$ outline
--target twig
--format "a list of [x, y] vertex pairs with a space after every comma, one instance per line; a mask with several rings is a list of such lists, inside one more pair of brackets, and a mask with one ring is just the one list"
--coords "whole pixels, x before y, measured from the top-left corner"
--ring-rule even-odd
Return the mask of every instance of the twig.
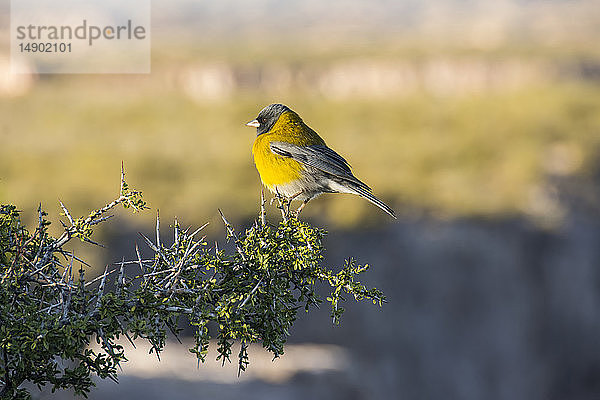
[[221, 210], [219, 208], [218, 210], [223, 221], [230, 236], [234, 238], [235, 242], [235, 246], [237, 251], [240, 255], [245, 264], [247, 261], [244, 253], [239, 245], [239, 240], [233, 228], [225, 217]]
[[243, 302], [239, 305], [238, 310], [244, 307], [244, 306], [256, 291], [261, 283], [263, 279], [263, 277], [261, 277], [257, 283], [248, 295]]

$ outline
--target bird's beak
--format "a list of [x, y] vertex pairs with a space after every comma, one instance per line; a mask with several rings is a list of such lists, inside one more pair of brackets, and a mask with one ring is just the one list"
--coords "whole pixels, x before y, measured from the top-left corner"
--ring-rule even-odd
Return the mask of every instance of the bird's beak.
[[259, 128], [260, 124], [256, 119], [251, 121], [247, 123], [246, 122], [246, 126]]

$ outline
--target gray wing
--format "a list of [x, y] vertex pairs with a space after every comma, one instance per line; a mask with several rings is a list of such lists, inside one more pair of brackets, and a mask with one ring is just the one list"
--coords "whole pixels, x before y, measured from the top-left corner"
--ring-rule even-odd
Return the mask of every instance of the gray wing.
[[369, 187], [355, 177], [352, 173], [349, 165], [345, 159], [333, 150], [326, 146], [322, 145], [299, 146], [286, 142], [270, 142], [270, 148], [272, 152], [283, 157], [288, 157], [308, 166], [315, 168], [336, 178], [351, 182], [370, 191]]

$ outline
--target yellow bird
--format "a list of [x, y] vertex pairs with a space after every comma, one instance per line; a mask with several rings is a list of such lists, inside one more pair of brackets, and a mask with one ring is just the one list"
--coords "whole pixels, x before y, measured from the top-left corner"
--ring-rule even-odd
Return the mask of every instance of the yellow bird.
[[298, 214], [310, 200], [323, 193], [350, 193], [362, 197], [380, 208], [395, 219], [395, 211], [373, 195], [369, 187], [354, 176], [346, 160], [326, 145], [323, 139], [301, 119], [299, 115], [283, 104], [271, 104], [260, 111], [256, 118], [245, 125], [257, 128], [257, 136], [254, 142], [252, 151], [255, 164], [263, 184], [272, 192], [291, 200], [303, 200], [297, 211]]

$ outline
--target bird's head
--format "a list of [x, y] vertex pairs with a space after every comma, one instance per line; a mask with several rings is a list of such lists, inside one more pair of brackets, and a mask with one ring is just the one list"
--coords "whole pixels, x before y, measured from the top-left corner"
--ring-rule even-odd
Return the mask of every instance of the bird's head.
[[261, 110], [258, 115], [257, 118], [247, 123], [246, 126], [255, 127], [257, 128], [257, 136], [258, 136], [267, 132], [272, 128], [279, 118], [283, 113], [288, 111], [292, 111], [290, 108], [282, 104], [270, 104]]

